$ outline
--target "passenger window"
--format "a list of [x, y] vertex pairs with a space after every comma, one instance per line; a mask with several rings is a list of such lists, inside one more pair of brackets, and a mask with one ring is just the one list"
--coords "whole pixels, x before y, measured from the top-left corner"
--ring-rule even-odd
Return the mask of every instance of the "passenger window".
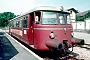
[[14, 27], [13, 21], [10, 22], [10, 27]]
[[18, 27], [22, 27], [22, 19], [20, 22], [20, 26]]
[[17, 21], [16, 23], [16, 27], [19, 27], [20, 25], [19, 26], [20, 22], [21, 21]]
[[23, 27], [25, 27], [26, 28], [28, 24], [27, 20], [28, 22], [28, 17], [24, 17], [23, 23]]
[[14, 19], [14, 27], [16, 27], [16, 21]]
[[22, 18], [17, 18], [19, 19], [15, 20], [15, 24], [16, 26], [14, 27], [22, 27]]

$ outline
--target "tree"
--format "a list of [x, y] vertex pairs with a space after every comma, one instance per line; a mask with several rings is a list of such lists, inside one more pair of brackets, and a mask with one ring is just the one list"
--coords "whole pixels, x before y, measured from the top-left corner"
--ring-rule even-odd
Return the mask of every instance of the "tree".
[[76, 21], [83, 21], [87, 18], [90, 18], [90, 12], [89, 10], [87, 14], [86, 12], [86, 14], [82, 16], [78, 16], [77, 14], [76, 18]]
[[84, 17], [78, 16], [76, 16], [76, 21], [84, 21]]
[[10, 12], [2, 12], [4, 13], [0, 13], [0, 27], [6, 27], [8, 25], [9, 21], [10, 20], [16, 17], [16, 15], [14, 13]]

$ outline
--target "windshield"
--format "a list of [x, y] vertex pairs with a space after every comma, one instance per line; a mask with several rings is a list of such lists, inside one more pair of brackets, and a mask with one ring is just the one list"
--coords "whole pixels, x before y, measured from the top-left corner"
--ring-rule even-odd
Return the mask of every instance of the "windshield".
[[43, 12], [42, 23], [43, 24], [58, 24], [58, 19], [56, 15], [56, 12]]
[[70, 15], [71, 14], [59, 13], [58, 12], [60, 23], [61, 24], [71, 24]]

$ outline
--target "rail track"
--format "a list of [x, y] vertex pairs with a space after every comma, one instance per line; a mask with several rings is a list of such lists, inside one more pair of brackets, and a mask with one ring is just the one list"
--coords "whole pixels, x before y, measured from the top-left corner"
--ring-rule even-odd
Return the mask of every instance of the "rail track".
[[71, 56], [69, 55], [64, 57], [60, 58], [62, 57], [53, 59], [46, 58], [42, 58], [45, 60], [83, 60], [85, 59], [81, 59], [75, 58], [72, 54]]
[[[76, 52], [76, 53], [75, 52], [72, 52], [72, 53], [64, 57], [59, 57], [55, 59], [44, 58], [44, 60], [86, 60], [86, 59], [88, 60], [87, 58], [84, 57], [84, 58], [81, 58], [81, 55], [85, 56], [83, 54], [80, 54]], [[80, 50], [82, 50], [82, 48], [84, 48], [87, 49], [89, 51], [90, 50], [90, 44], [78, 45], [77, 47], [80, 47], [81, 49]], [[79, 56], [79, 57], [76, 56]], [[75, 51], [75, 50], [74, 50]], [[86, 52], [86, 51], [85, 52]], [[86, 54], [85, 54], [86, 55]], [[80, 58], [79, 57], [80, 57]]]

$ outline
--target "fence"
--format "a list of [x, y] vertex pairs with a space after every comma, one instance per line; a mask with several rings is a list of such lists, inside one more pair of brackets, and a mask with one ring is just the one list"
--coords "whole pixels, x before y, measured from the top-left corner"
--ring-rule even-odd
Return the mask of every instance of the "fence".
[[72, 23], [73, 29], [73, 31], [78, 32], [89, 33], [90, 35], [90, 24], [86, 21], [82, 22], [76, 22]]

